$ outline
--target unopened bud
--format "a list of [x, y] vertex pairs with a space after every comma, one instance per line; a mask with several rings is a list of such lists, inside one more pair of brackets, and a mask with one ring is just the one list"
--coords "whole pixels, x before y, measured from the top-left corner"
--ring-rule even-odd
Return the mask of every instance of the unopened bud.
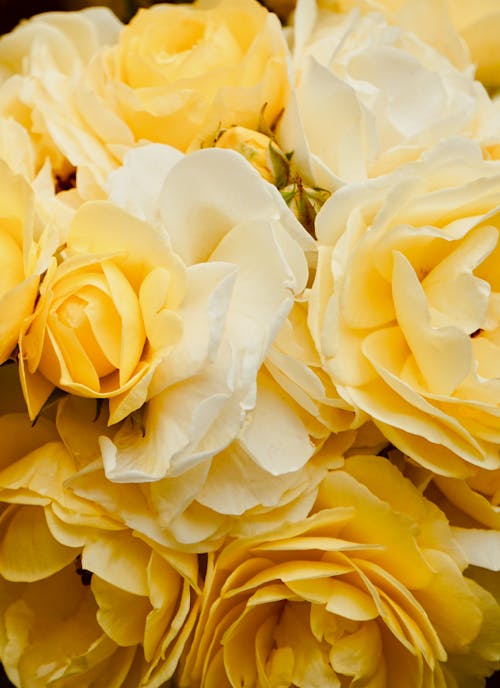
[[298, 176], [289, 185], [281, 189], [282, 196], [289, 207], [294, 213], [297, 218], [309, 233], [315, 237], [315, 219], [317, 214], [330, 195], [330, 191], [316, 187], [304, 186]]
[[240, 126], [235, 126], [223, 131], [218, 137], [215, 143], [216, 147], [234, 150], [242, 155], [259, 173], [264, 179], [280, 188], [288, 183], [289, 164], [285, 155], [271, 138], [260, 132]]

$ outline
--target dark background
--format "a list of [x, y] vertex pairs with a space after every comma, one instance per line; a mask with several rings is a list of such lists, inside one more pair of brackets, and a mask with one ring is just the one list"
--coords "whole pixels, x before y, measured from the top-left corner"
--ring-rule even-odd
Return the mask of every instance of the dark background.
[[[52, 11], [77, 10], [90, 5], [108, 5], [123, 21], [127, 21], [140, 6], [146, 7], [156, 3], [154, 1], [142, 0], [103, 0], [99, 1], [87, 0], [36, 0], [32, 1], [22, 0], [0, 0], [0, 34], [10, 31], [20, 20], [41, 12]], [[487, 688], [500, 688], [500, 671], [486, 682]], [[12, 685], [6, 677], [0, 665], [0, 688], [10, 688]], [[192, 0], [167, 0], [171, 2], [188, 2]], [[280, 2], [275, 2], [275, 6], [280, 6]]]

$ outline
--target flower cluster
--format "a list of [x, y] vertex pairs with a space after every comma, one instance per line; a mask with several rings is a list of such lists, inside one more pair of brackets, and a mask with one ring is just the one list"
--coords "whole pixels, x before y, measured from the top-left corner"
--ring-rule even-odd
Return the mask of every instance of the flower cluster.
[[291, 14], [276, 2], [282, 20], [255, 0], [197, 0], [192, 4], [160, 4], [141, 10], [125, 26], [106, 8], [39, 14], [0, 38], [0, 662], [17, 688], [479, 688], [500, 666], [500, 111], [493, 89], [500, 83], [498, 12], [485, 0], [467, 15], [463, 3], [416, 0], [299, 0]]

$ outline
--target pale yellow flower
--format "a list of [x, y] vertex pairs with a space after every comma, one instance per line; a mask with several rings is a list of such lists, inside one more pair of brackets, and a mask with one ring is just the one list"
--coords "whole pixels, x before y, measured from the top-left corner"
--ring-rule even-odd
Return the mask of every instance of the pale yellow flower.
[[[270, 124], [278, 117], [286, 99], [289, 86], [287, 74], [287, 50], [278, 18], [253, 0], [199, 0], [193, 4], [172, 5], [162, 4], [140, 11], [122, 31], [117, 46], [101, 52], [89, 69], [86, 78], [87, 87], [97, 92], [107, 107], [127, 124], [135, 138], [171, 144], [181, 150], [200, 146], [206, 140], [212, 140], [220, 128], [237, 124], [256, 129], [261, 111], [265, 106], [265, 117]], [[98, 130], [106, 113], [95, 110], [94, 127]]]
[[101, 47], [116, 42], [122, 23], [106, 8], [89, 8], [80, 12], [49, 12], [34, 16], [0, 38], [0, 114], [22, 125], [30, 137], [34, 151], [34, 166], [37, 173], [48, 157], [57, 180], [65, 183], [76, 167], [80, 168], [78, 173], [80, 184], [87, 196], [101, 194], [108, 173], [120, 163], [113, 145], [126, 142], [130, 145], [132, 138], [126, 127], [109, 112], [105, 120], [107, 127], [100, 137], [90, 130], [87, 123], [89, 108], [96, 99], [78, 85], [84, 68]]
[[[98, 505], [77, 498], [64, 487], [64, 482], [76, 472], [77, 466], [59, 441], [51, 441], [36, 448], [22, 458], [15, 457], [0, 473], [0, 501], [7, 504], [0, 518], [0, 658], [11, 681], [17, 686], [75, 688], [89, 688], [99, 682], [109, 688], [127, 685], [159, 688], [173, 673], [196, 616], [197, 561], [194, 556], [171, 551], [136, 535], [123, 524], [108, 517]], [[8, 416], [0, 420], [11, 423], [10, 429], [19, 430]], [[39, 435], [36, 427], [26, 434]]]
[[500, 167], [496, 162], [484, 162], [479, 147], [465, 140], [451, 139], [417, 161], [373, 182], [342, 188], [324, 205], [317, 218], [319, 262], [309, 305], [309, 324], [323, 362], [342, 398], [372, 417], [385, 436], [408, 456], [433, 472], [454, 477], [472, 477], [477, 466], [491, 471], [499, 468], [498, 444], [500, 437], [499, 381], [498, 377], [499, 285], [497, 277]]
[[46, 417], [39, 417], [37, 422], [33, 425], [27, 414], [18, 375], [17, 366], [13, 364], [0, 366], [0, 469], [5, 468], [15, 461], [44, 444], [58, 439], [58, 435], [54, 421]]
[[468, 48], [465, 42], [451, 21], [449, 10], [451, 4], [446, 0], [299, 0], [300, 4], [309, 5], [313, 4], [325, 10], [346, 14], [352, 12], [366, 14], [375, 12], [383, 14], [390, 23], [400, 27], [414, 34], [450, 60], [459, 69], [469, 68], [473, 69]]
[[470, 518], [472, 522], [483, 524], [493, 529], [500, 530], [500, 469], [489, 471], [479, 469], [469, 478], [463, 481], [436, 475], [434, 481], [441, 491], [451, 503]]
[[466, 58], [453, 60], [453, 56], [440, 52], [440, 46], [433, 47], [417, 29], [421, 25], [438, 29], [440, 17], [429, 16], [425, 22], [413, 20], [394, 26], [381, 13], [343, 13], [335, 2], [330, 9], [320, 9], [314, 0], [299, 0], [292, 37], [295, 72], [295, 86], [277, 130], [277, 140], [284, 150], [294, 150], [294, 161], [309, 184], [318, 185], [332, 191], [343, 184], [381, 175], [419, 157], [426, 150], [445, 138], [455, 135], [463, 135], [478, 141], [486, 150], [500, 140], [500, 126], [496, 111], [482, 84], [473, 80], [473, 69]]
[[462, 574], [465, 562], [442, 513], [416, 490], [388, 460], [373, 456], [356, 456], [346, 460], [344, 469], [332, 471], [323, 481], [313, 514], [302, 521], [253, 538], [236, 540], [224, 547], [209, 564], [201, 599], [201, 614], [188, 652], [181, 664], [178, 680], [179, 686], [213, 688], [248, 686], [339, 686], [352, 681], [361, 685], [425, 688], [452, 685], [453, 668], [446, 669], [447, 660], [462, 656], [470, 675], [478, 678], [491, 672], [499, 662], [498, 630], [500, 622], [500, 608], [491, 593]]

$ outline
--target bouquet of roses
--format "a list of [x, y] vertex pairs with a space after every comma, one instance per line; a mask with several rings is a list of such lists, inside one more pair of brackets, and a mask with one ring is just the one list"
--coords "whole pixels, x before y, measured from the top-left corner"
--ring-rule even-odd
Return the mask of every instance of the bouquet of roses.
[[126, 26], [105, 7], [36, 15], [0, 39], [0, 659], [10, 680], [21, 688], [478, 688], [500, 665], [500, 108], [493, 92], [500, 83], [499, 13], [485, 1], [465, 11], [463, 2], [426, 0], [300, 0], [285, 23], [255, 0], [199, 0], [192, 4], [162, 4], [140, 10]]

